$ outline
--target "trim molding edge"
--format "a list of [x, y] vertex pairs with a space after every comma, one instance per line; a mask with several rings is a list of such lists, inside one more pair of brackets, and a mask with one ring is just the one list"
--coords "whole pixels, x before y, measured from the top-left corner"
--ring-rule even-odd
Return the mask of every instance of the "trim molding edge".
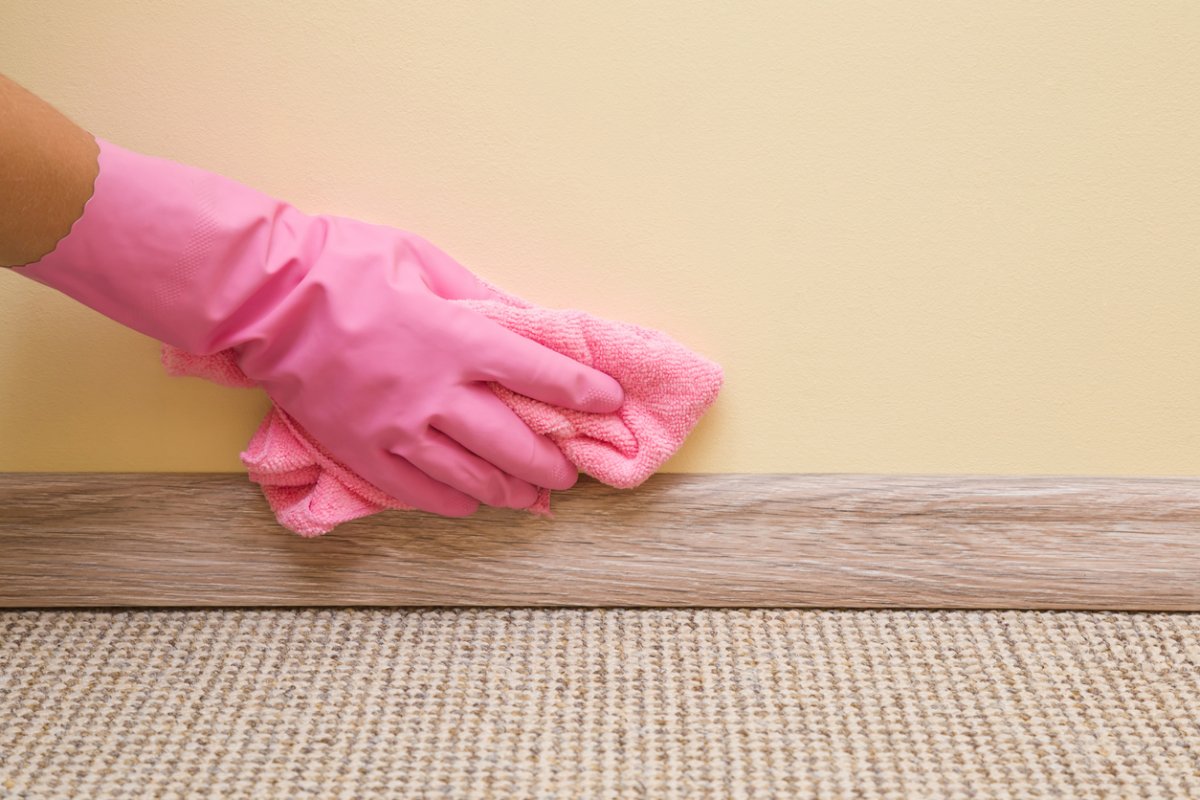
[[0, 607], [407, 606], [777, 607], [1200, 610], [1200, 478], [806, 474], [658, 474], [634, 491], [619, 491], [585, 478], [570, 492], [555, 494], [553, 520], [487, 507], [465, 521], [395, 510], [348, 523], [323, 537], [304, 539], [278, 527], [257, 487], [241, 473], [0, 473]]

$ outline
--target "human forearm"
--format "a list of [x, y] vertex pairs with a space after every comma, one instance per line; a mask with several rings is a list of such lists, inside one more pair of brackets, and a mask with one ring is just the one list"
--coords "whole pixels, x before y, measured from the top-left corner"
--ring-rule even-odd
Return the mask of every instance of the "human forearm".
[[98, 147], [93, 137], [45, 102], [0, 74], [0, 267], [31, 263], [52, 251], [59, 240], [66, 236], [91, 196], [97, 172]]

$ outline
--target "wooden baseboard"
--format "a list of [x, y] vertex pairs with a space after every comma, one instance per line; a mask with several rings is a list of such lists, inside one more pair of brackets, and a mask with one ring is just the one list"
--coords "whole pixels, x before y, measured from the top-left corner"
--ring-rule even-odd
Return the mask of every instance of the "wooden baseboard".
[[1200, 610], [1200, 478], [1134, 478], [833, 475], [658, 475], [635, 491], [617, 491], [586, 479], [569, 492], [556, 495], [554, 520], [488, 508], [463, 521], [395, 510], [344, 525], [324, 537], [304, 540], [277, 526], [255, 484], [239, 473], [0, 473], [0, 605], [4, 607], [369, 605], [910, 607], [1048, 609]]

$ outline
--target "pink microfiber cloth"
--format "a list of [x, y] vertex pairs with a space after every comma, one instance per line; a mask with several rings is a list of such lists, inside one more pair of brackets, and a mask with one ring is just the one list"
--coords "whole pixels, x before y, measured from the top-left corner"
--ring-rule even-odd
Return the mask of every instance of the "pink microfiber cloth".
[[[723, 381], [722, 367], [682, 346], [662, 332], [632, 324], [601, 319], [580, 311], [541, 308], [490, 286], [496, 299], [451, 301], [471, 307], [510, 330], [608, 374], [621, 384], [626, 395], [622, 407], [612, 414], [594, 414], [553, 406], [515, 393], [495, 383], [489, 386], [536, 433], [548, 435], [580, 471], [616, 488], [635, 488], [653, 474], [678, 448], [716, 398]], [[335, 459], [283, 410], [273, 405], [241, 455], [251, 480], [259, 484], [280, 525], [306, 537], [324, 534], [341, 523], [388, 509], [413, 509], [379, 490]], [[164, 343], [161, 361], [170, 375], [201, 377], [236, 388], [256, 385], [239, 369], [230, 350], [201, 357]], [[543, 488], [529, 512], [550, 515], [550, 491]]]

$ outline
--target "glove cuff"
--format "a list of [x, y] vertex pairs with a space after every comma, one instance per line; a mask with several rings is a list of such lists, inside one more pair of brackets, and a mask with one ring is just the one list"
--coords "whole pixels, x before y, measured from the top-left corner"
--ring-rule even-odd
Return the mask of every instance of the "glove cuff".
[[290, 205], [230, 179], [202, 169], [142, 154], [99, 139], [99, 170], [92, 195], [71, 230], [45, 258], [12, 270], [55, 289], [128, 327], [192, 353], [206, 356], [242, 342], [248, 325], [269, 311], [304, 276], [306, 260], [288, 256], [312, 220]]

